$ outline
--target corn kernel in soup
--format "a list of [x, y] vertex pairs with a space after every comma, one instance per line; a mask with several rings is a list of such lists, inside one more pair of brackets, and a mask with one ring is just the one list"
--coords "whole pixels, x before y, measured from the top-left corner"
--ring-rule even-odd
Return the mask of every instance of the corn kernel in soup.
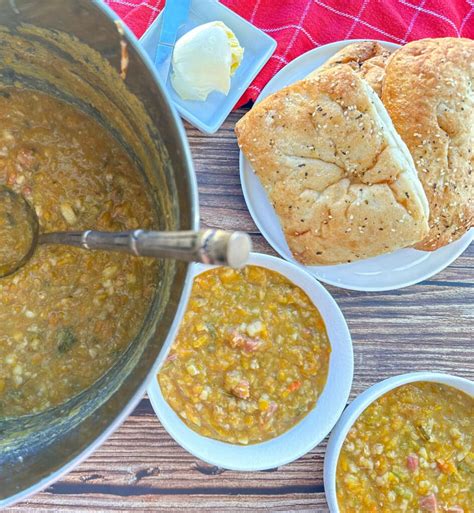
[[305, 292], [279, 273], [256, 266], [249, 266], [240, 271], [219, 267], [198, 275], [195, 279], [189, 304], [177, 337], [168, 358], [158, 376], [160, 386], [165, 399], [186, 424], [201, 435], [236, 444], [251, 444], [261, 442], [282, 434], [300, 421], [314, 406], [326, 383], [331, 348], [324, 323], [320, 314]]
[[398, 387], [378, 399], [363, 412], [349, 432], [343, 445], [338, 463], [336, 485], [338, 502], [341, 513], [425, 512], [438, 513], [470, 513], [474, 511], [474, 425], [473, 421], [474, 398], [450, 386], [431, 382], [417, 382]]

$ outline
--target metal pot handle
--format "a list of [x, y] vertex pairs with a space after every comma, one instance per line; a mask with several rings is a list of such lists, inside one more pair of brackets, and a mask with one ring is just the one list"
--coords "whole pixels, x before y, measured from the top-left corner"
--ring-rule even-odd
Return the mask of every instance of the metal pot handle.
[[102, 232], [89, 230], [84, 232], [61, 232], [42, 234], [39, 238], [39, 244], [58, 244], [76, 246], [91, 250], [119, 251], [136, 255], [200, 262], [208, 264], [222, 264], [237, 268], [245, 265], [251, 250], [251, 240], [247, 234], [240, 232], [229, 232], [222, 230], [206, 229], [198, 231], [163, 232], [139, 230], [120, 232]]

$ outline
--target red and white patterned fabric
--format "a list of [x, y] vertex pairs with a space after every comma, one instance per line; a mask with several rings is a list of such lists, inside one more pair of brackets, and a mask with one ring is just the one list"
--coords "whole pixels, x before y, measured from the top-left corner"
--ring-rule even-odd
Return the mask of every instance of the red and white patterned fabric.
[[[412, 40], [428, 37], [461, 37], [474, 38], [474, 0], [251, 0], [221, 0], [224, 4], [275, 39], [278, 45], [274, 54], [236, 105], [242, 105], [256, 98], [263, 87], [284, 65], [303, 53], [315, 47], [339, 40], [364, 38], [384, 40], [402, 44]], [[108, 5], [117, 12], [139, 38], [142, 35], [163, 8], [166, 0], [105, 0]]]

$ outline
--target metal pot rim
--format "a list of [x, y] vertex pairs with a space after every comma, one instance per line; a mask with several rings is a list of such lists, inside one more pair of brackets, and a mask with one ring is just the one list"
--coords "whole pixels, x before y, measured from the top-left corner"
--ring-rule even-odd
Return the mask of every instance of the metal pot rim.
[[[191, 229], [195, 230], [199, 229], [199, 207], [197, 181], [194, 170], [191, 154], [183, 124], [175, 108], [169, 98], [153, 63], [133, 33], [113, 10], [100, 0], [91, 0], [91, 4], [104, 13], [111, 23], [119, 22], [122, 26], [127, 43], [133, 47], [153, 78], [156, 85], [166, 99], [179, 137], [180, 150], [183, 156], [188, 179], [191, 205]], [[148, 373], [146, 378], [128, 403], [110, 425], [83, 451], [59, 469], [44, 479], [6, 499], [0, 500], [0, 509], [13, 505], [42, 490], [69, 472], [93, 453], [125, 420], [131, 413], [144, 395], [150, 381], [156, 374], [161, 358], [158, 358]], [[181, 296], [175, 316], [167, 337], [174, 339], [186, 307], [193, 282], [189, 266], [188, 267]]]

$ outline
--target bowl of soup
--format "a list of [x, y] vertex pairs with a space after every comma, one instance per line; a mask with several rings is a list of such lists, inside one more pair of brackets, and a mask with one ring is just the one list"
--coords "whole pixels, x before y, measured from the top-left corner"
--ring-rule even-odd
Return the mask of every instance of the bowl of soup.
[[[183, 128], [167, 98], [152, 65], [127, 27], [101, 2], [81, 0], [52, 0], [47, 2], [1, 1], [0, 6], [0, 185], [22, 195], [36, 211], [41, 232], [97, 230], [119, 231], [145, 227], [160, 230], [197, 230], [198, 223], [196, 183]], [[190, 289], [187, 264], [168, 260], [157, 261], [115, 253], [89, 252], [70, 247], [40, 246], [25, 267], [0, 281], [0, 507], [6, 506], [47, 485], [89, 454], [124, 419], [144, 393], [149, 376], [154, 375], [158, 357], [168, 334], [176, 329], [175, 315]], [[7, 211], [0, 209], [1, 225], [14, 231]]]
[[346, 410], [331, 434], [325, 458], [324, 479], [327, 500], [331, 513], [366, 512], [431, 512], [468, 513], [473, 507], [474, 463], [473, 445], [474, 441], [474, 383], [466, 379], [441, 373], [427, 372], [416, 372], [393, 377], [372, 386], [355, 399]]
[[194, 281], [190, 299], [176, 338], [165, 345], [167, 357], [148, 390], [152, 405], [163, 426], [178, 443], [195, 456], [211, 464], [234, 470], [259, 470], [277, 467], [299, 458], [323, 440], [336, 422], [346, 404], [353, 377], [353, 354], [350, 334], [341, 311], [326, 289], [301, 268], [273, 256], [252, 254], [246, 267], [240, 270], [200, 265], [193, 266]]

